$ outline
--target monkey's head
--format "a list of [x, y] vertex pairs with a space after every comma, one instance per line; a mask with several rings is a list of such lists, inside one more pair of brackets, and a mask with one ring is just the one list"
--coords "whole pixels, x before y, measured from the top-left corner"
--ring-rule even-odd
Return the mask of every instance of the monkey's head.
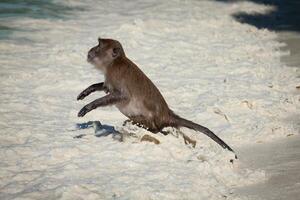
[[96, 66], [98, 68], [103, 71], [106, 71], [107, 67], [108, 67], [118, 58], [125, 55], [124, 51], [121, 44], [118, 41], [110, 39], [104, 39], [98, 38], [98, 45], [97, 45], [89, 50], [87, 57], [87, 61], [92, 64]]

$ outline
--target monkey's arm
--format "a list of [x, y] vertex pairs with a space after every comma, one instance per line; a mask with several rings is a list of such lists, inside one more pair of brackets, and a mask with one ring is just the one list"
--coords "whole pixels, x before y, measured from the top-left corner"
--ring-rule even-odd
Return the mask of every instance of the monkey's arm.
[[98, 108], [96, 107], [101, 107], [115, 104], [126, 99], [122, 94], [118, 92], [114, 92], [114, 93], [109, 94], [101, 98], [97, 99], [83, 107], [79, 112], [78, 115], [78, 117], [83, 117], [84, 115], [92, 110]]
[[96, 91], [105, 91], [107, 94], [107, 90], [108, 91], [103, 82], [99, 83], [97, 83], [90, 86], [83, 91], [78, 95], [77, 100], [81, 100], [83, 99], [90, 94]]

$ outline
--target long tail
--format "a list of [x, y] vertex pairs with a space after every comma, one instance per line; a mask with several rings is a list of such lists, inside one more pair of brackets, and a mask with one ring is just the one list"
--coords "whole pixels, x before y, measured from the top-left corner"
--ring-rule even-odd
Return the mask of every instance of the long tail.
[[232, 148], [228, 146], [225, 142], [212, 132], [212, 131], [205, 127], [200, 125], [193, 122], [180, 117], [178, 115], [174, 114], [173, 113], [174, 123], [175, 121], [174, 125], [176, 126], [189, 128], [203, 133], [209, 137], [225, 149], [227, 149], [230, 151], [234, 152]]

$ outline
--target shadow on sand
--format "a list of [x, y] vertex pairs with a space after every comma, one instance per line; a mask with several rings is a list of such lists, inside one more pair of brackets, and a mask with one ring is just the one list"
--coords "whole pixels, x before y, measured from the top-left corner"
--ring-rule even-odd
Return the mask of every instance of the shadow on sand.
[[[100, 137], [112, 135], [114, 138], [121, 134], [112, 126], [110, 125], [101, 124], [100, 121], [89, 121], [87, 122], [81, 123], [77, 123], [76, 126], [78, 130], [83, 129], [94, 128], [95, 133], [93, 134], [97, 137]], [[81, 138], [87, 135], [88, 134], [81, 134], [73, 137], [74, 138]]]
[[[300, 32], [300, 0], [244, 0], [245, 1], [249, 1], [253, 2], [257, 4], [272, 5], [275, 9], [266, 14], [252, 13], [251, 14], [244, 12], [240, 12], [233, 14], [233, 18], [242, 23], [246, 23], [254, 26], [260, 29], [265, 28], [270, 30], [279, 31], [293, 31]], [[238, 2], [243, 0], [215, 0], [217, 1], [227, 3], [231, 3]]]

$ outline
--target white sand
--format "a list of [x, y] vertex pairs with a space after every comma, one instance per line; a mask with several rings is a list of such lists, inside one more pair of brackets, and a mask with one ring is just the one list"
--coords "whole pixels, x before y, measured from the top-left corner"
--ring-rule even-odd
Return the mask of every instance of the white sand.
[[[131, 1], [126, 4], [119, 2], [87, 0], [82, 3], [70, 0], [71, 4], [83, 6], [88, 9], [76, 14], [71, 20], [23, 19], [4, 22], [14, 27], [22, 27], [29, 32], [15, 32], [13, 36], [16, 40], [0, 41], [1, 90], [0, 103], [1, 124], [0, 135], [0, 199], [182, 199], [244, 199], [245, 197], [234, 194], [232, 188], [265, 181], [264, 171], [240, 168], [240, 163], [231, 164], [229, 160], [233, 155], [222, 149], [206, 137], [187, 129], [182, 130], [199, 142], [195, 149], [185, 146], [181, 138], [157, 135], [161, 145], [146, 143], [117, 142], [110, 136], [97, 138], [93, 136], [93, 130], [89, 129], [73, 132], [69, 131], [76, 123], [99, 119], [102, 123], [120, 127], [125, 118], [114, 108], [101, 108], [88, 114], [82, 119], [76, 118], [78, 110], [86, 103], [104, 94], [98, 93], [92, 95], [82, 102], [76, 102], [76, 97], [79, 92], [89, 85], [103, 80], [103, 76], [85, 61], [88, 49], [95, 44], [98, 36], [115, 38], [121, 41], [127, 54], [158, 86], [172, 109], [180, 115], [209, 127], [234, 148], [259, 142], [264, 142], [298, 133], [289, 117], [299, 112], [299, 92], [294, 88], [297, 84], [295, 69], [286, 67], [280, 61], [279, 47], [283, 45], [277, 42], [275, 33], [238, 23], [229, 16], [236, 11], [263, 12], [272, 8], [245, 2], [233, 4], [225, 4], [212, 1], [156, 1], [152, 0], [139, 2]], [[84, 133], [89, 135], [81, 139], [73, 139], [73, 136]], [[143, 134], [144, 130], [137, 130], [138, 134]]]

